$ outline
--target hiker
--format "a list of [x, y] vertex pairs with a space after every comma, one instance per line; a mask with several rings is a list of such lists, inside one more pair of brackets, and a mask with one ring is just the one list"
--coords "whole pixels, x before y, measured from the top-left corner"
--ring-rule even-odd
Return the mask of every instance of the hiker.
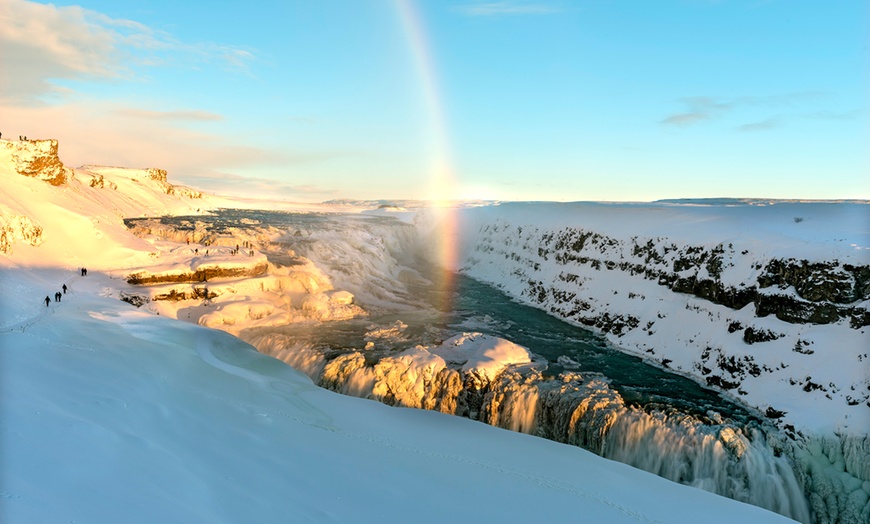
[[67, 290], [68, 289], [66, 284], [65, 284], [62, 286], [63, 294], [66, 294]]
[[199, 255], [198, 254], [198, 248], [195, 248], [195, 254]]
[[85, 268], [81, 268], [81, 276], [85, 276], [86, 272], [86, 269]]
[[60, 302], [62, 294], [60, 292], [56, 292], [55, 295], [55, 302]]
[[44, 300], [46, 305], [46, 307], [48, 307], [51, 301], [49, 297], [50, 296], [46, 296]]

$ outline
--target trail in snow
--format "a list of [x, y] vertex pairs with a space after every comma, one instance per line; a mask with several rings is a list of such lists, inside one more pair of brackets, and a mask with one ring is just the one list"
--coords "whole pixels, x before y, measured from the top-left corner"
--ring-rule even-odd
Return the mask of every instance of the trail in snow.
[[[2, 328], [0, 328], [0, 333], [7, 333], [16, 331], [25, 332], [27, 329], [48, 316], [54, 314], [56, 308], [63, 304], [63, 301], [56, 303], [53, 300], [50, 304], [55, 306], [45, 307], [40, 313], [26, 318], [23, 320]], [[68, 297], [74, 293], [71, 286], [72, 282], [80, 278], [80, 276], [73, 276], [62, 282], [61, 286], [68, 285], [68, 292], [63, 294], [63, 297]]]
[[0, 329], [0, 333], [8, 333], [18, 331], [23, 333], [30, 327], [43, 319], [49, 315], [53, 315], [56, 308], [49, 307], [45, 307], [41, 313], [2, 329]]

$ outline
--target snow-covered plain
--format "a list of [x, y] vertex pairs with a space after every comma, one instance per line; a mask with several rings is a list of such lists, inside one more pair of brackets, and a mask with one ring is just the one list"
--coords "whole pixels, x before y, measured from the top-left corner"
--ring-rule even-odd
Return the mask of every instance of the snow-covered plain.
[[[233, 521], [296, 517], [311, 521], [413, 518], [432, 522], [460, 512], [463, 518], [530, 520], [584, 516], [608, 521], [659, 520], [672, 522], [742, 518], [777, 520], [777, 516], [669, 483], [569, 447], [431, 413], [392, 409], [315, 389], [306, 377], [222, 334], [165, 318], [185, 319], [243, 336], [247, 329], [357, 317], [387, 305], [419, 306], [409, 287], [427, 281], [398, 258], [420, 252], [498, 286], [517, 299], [601, 331], [618, 346], [702, 381], [698, 348], [713, 342], [724, 357], [760, 357], [741, 347], [764, 348], [787, 367], [808, 365], [832, 382], [826, 392], [794, 398], [795, 388], [782, 373], [740, 375], [738, 398], [762, 410], [769, 406], [786, 412], [782, 420], [819, 439], [808, 439], [802, 468], [816, 521], [862, 522], [868, 519], [867, 408], [848, 404], [846, 387], [866, 387], [866, 334], [842, 321], [821, 326], [786, 322], [684, 296], [656, 282], [611, 269], [616, 260], [672, 267], [687, 246], [715, 252], [725, 269], [717, 276], [726, 286], [741, 287], [759, 276], [758, 263], [774, 256], [799, 257], [853, 266], [867, 265], [866, 204], [776, 204], [761, 202], [626, 204], [553, 204], [467, 205], [455, 214], [348, 201], [304, 206], [303, 212], [357, 212], [369, 206], [373, 215], [394, 216], [409, 224], [392, 236], [365, 225], [352, 235], [280, 232], [265, 226], [252, 236], [231, 228], [226, 235], [188, 233], [146, 222], [131, 236], [121, 217], [202, 213], [218, 207], [257, 208], [257, 202], [238, 203], [168, 184], [165, 172], [89, 166], [74, 170], [56, 164], [56, 143], [0, 141], [0, 176], [6, 185], [0, 207], [3, 376], [4, 424], [2, 494], [17, 521], [70, 519], [105, 520], [135, 507], [142, 520]], [[528, 363], [534, 356], [508, 341], [467, 332], [432, 348], [410, 347], [396, 359], [409, 371], [388, 379], [408, 381], [406, 405], [419, 405], [424, 378], [451, 364], [490, 380], [508, 367]], [[571, 228], [599, 235], [598, 269], [580, 243], [566, 259], [551, 240]], [[309, 371], [325, 366], [318, 354], [261, 343], [259, 349]], [[591, 311], [609, 320], [602, 326], [560, 309], [579, 280]], [[721, 333], [732, 322], [786, 334], [754, 346]], [[370, 329], [367, 346], [402, 337], [402, 323]], [[378, 379], [361, 367], [354, 388], [377, 399]], [[63, 302], [46, 307], [39, 300], [66, 282], [72, 289]], [[701, 281], [709, 264], [690, 264], [680, 271]], [[614, 330], [613, 317], [639, 318], [637, 325]], [[792, 501], [795, 518], [810, 520], [802, 501]], [[42, 481], [57, 464], [69, 464], [51, 482]], [[145, 288], [126, 283], [132, 277], [154, 280]], [[281, 268], [264, 262], [283, 249]], [[534, 412], [515, 428], [522, 431], [534, 424]], [[854, 437], [845, 449], [833, 432]], [[794, 352], [797, 338], [815, 351]], [[563, 278], [567, 259], [575, 278]], [[147, 306], [137, 310], [117, 298]], [[841, 351], [826, 351], [833, 339]], [[74, 475], [93, 481], [74, 483]]]

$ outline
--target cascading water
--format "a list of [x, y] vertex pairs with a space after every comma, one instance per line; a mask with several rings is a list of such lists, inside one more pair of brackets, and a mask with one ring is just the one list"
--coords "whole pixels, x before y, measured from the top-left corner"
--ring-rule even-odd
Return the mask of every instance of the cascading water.
[[[406, 354], [380, 357], [368, 366], [366, 354], [357, 351], [341, 354], [323, 363], [326, 358], [311, 358], [318, 351], [297, 345], [296, 355], [290, 359], [320, 386], [350, 395], [374, 399], [392, 405], [429, 409], [467, 417], [496, 426], [578, 446], [669, 479], [772, 510], [802, 522], [810, 522], [810, 513], [801, 487], [788, 460], [768, 444], [761, 428], [736, 423], [714, 414], [710, 417], [694, 416], [674, 409], [640, 408], [627, 405], [605, 377], [568, 372], [549, 379], [533, 368], [508, 371], [491, 380], [476, 373], [428, 365]], [[273, 333], [249, 340], [262, 352], [276, 356], [282, 355], [291, 339]]]
[[[426, 271], [408, 262], [417, 245], [412, 226], [382, 219], [258, 214], [258, 244], [276, 264], [291, 263], [296, 255], [304, 256], [326, 271], [338, 287], [352, 291], [370, 313], [369, 318], [244, 330], [238, 335], [261, 350], [308, 374], [320, 386], [350, 395], [379, 400], [388, 404], [434, 410], [462, 416], [505, 428], [575, 445], [673, 480], [773, 510], [802, 522], [868, 522], [868, 500], [844, 500], [841, 493], [866, 493], [850, 484], [866, 473], [867, 439], [845, 444], [838, 442], [794, 442], [739, 407], [694, 382], [647, 365], [639, 359], [610, 348], [589, 332], [563, 323], [541, 312], [512, 302], [496, 290], [459, 275], [453, 300], [439, 300], [427, 286]], [[514, 366], [493, 377], [441, 361], [424, 351], [460, 331], [479, 331], [520, 343], [543, 358], [531, 365]], [[452, 303], [451, 311], [439, 311], [434, 304]], [[848, 476], [830, 466], [843, 463]], [[268, 243], [262, 229], [268, 225], [272, 243]]]

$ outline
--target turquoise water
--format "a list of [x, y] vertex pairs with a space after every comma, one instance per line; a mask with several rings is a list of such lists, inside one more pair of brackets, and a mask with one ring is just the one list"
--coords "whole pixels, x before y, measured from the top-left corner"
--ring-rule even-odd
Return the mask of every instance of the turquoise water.
[[[535, 363], [480, 387], [460, 379], [426, 384], [428, 396], [452, 407], [446, 411], [515, 430], [573, 444], [676, 481], [770, 509], [804, 522], [810, 520], [805, 498], [790, 462], [768, 443], [767, 431], [776, 431], [744, 408], [688, 378], [666, 371], [608, 345], [599, 335], [514, 301], [498, 289], [462, 275], [447, 275], [416, 258], [414, 227], [385, 217], [224, 210], [212, 216], [158, 218], [160, 235], [180, 242], [196, 229], [204, 242], [235, 242], [235, 238], [251, 238], [276, 266], [292, 266], [305, 257], [330, 276], [336, 288], [351, 291], [370, 316], [350, 320], [306, 323], [244, 330], [239, 336], [309, 374], [315, 383], [350, 394], [391, 401], [373, 394], [369, 369], [391, 356], [419, 345], [432, 347], [461, 332], [477, 332], [500, 337], [528, 348], [535, 356]], [[336, 359], [351, 352], [364, 356], [362, 365], [325, 378], [326, 363], [361, 365], [359, 359]], [[399, 326], [389, 337], [366, 337], [373, 329]], [[452, 282], [445, 290], [432, 282]], [[405, 384], [390, 384], [388, 388], [403, 388]], [[127, 226], [135, 226], [140, 220], [132, 219]]]

